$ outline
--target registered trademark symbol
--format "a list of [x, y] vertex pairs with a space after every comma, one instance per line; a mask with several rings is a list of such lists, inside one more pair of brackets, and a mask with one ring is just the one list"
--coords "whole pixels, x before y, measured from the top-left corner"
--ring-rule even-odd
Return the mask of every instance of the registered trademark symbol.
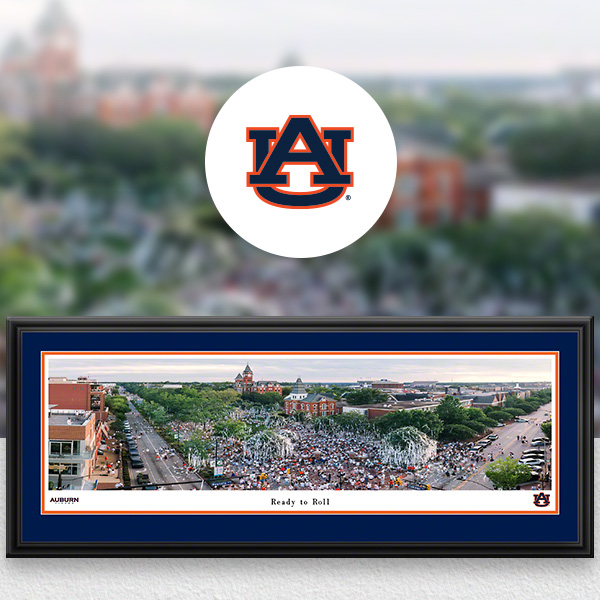
[[346, 195], [345, 199], [348, 201], [351, 200], [351, 195]]

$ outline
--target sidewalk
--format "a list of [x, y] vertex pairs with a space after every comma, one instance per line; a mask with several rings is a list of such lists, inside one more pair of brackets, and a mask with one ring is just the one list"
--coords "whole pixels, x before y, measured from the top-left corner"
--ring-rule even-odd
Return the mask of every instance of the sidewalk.
[[[121, 477], [122, 469], [115, 467], [117, 460], [118, 460], [116, 452], [112, 450], [105, 450], [103, 455], [98, 456], [97, 463], [90, 476], [91, 481], [98, 481], [97, 489], [113, 489], [117, 483], [123, 482]], [[112, 464], [112, 473], [110, 473], [107, 465]]]

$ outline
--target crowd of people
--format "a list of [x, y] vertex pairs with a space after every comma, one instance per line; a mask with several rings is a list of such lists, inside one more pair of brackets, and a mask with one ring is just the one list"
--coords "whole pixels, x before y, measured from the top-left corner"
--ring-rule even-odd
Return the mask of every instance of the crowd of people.
[[222, 448], [225, 461], [225, 474], [230, 476], [233, 482], [229, 489], [279, 489], [312, 490], [344, 489], [365, 490], [390, 489], [401, 486], [406, 473], [403, 469], [389, 467], [380, 461], [378, 444], [375, 439], [355, 433], [340, 433], [316, 432], [309, 426], [299, 423], [291, 423], [285, 428], [294, 440], [292, 455], [287, 457], [274, 457], [267, 461], [260, 460], [245, 451], [244, 446], [238, 442], [229, 442]]
[[[502, 445], [496, 441], [483, 447], [467, 442], [438, 443], [435, 455], [423, 464], [396, 466], [387, 465], [382, 458], [381, 441], [373, 434], [354, 431], [315, 429], [310, 422], [302, 422], [291, 419], [274, 422], [273, 416], [252, 410], [244, 414], [244, 420], [250, 428], [258, 429], [267, 424], [291, 440], [291, 452], [260, 452], [238, 439], [219, 439], [218, 456], [223, 462], [223, 482], [215, 489], [252, 490], [376, 490], [403, 489], [415, 484], [422, 485], [430, 484], [432, 489], [444, 489], [454, 481], [468, 479], [494, 460], [506, 456]], [[182, 423], [175, 426], [183, 441], [199, 427], [193, 423]], [[158, 449], [157, 460], [171, 458], [174, 451], [167, 447]], [[185, 468], [199, 474], [200, 470], [196, 465], [186, 464]], [[519, 436], [517, 441], [527, 443], [526, 436]], [[506, 455], [514, 459], [515, 453], [507, 451]], [[209, 437], [211, 431], [203, 431]]]

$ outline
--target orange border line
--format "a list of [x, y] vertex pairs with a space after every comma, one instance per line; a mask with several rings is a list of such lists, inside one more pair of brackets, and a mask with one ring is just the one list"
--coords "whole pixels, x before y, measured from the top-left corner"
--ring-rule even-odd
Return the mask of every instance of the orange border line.
[[[231, 351], [42, 351], [42, 467], [41, 471], [42, 485], [42, 515], [84, 515], [88, 514], [115, 515], [127, 514], [173, 515], [254, 515], [258, 514], [273, 515], [306, 515], [310, 514], [323, 515], [342, 515], [346, 514], [367, 515], [390, 515], [411, 514], [450, 515], [454, 514], [509, 515], [559, 515], [558, 496], [558, 479], [553, 477], [554, 504], [556, 508], [552, 511], [473, 511], [469, 510], [457, 511], [298, 511], [165, 511], [161, 510], [147, 511], [56, 511], [45, 510], [45, 451], [47, 443], [46, 437], [45, 414], [46, 401], [45, 356], [96, 355], [208, 355], [226, 356], [295, 355], [376, 355], [440, 355], [444, 356], [459, 355], [490, 355], [503, 356], [526, 355], [555, 356], [555, 373], [556, 417], [553, 413], [555, 440], [552, 444], [555, 448], [558, 441], [559, 365], [559, 351], [413, 351], [271, 351], [251, 351], [247, 352]], [[552, 473], [558, 474], [558, 451], [556, 451], [556, 466]], [[259, 490], [246, 490], [250, 492]]]
[[558, 355], [557, 351], [438, 351], [339, 351], [249, 351], [245, 352], [235, 351], [43, 351], [42, 355], [149, 355], [239, 355], [243, 356], [250, 355], [363, 355], [505, 355], [509, 356], [520, 355]]

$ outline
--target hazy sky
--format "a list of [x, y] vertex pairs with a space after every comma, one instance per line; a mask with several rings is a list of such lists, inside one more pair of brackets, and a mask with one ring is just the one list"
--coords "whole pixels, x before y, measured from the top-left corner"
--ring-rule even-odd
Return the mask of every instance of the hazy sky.
[[281, 381], [293, 381], [299, 376], [306, 381], [340, 381], [351, 382], [363, 378], [384, 378], [401, 381], [427, 380], [456, 381], [550, 381], [552, 373], [551, 359], [547, 357], [431, 357], [354, 357], [350, 358], [315, 356], [259, 357], [174, 357], [69, 357], [65, 358], [50, 357], [49, 376], [64, 376], [72, 378], [84, 375], [103, 381], [233, 381], [238, 372], [242, 372], [248, 360], [254, 373], [254, 379], [273, 379]]
[[[79, 26], [83, 44], [84, 63], [90, 66], [164, 65], [191, 66], [202, 72], [230, 70], [260, 72], [279, 66], [285, 54], [296, 53], [307, 64], [346, 72], [375, 73], [463, 74], [530, 73], [552, 72], [570, 65], [600, 65], [600, 45], [598, 38], [600, 3], [596, 0], [372, 0], [304, 0], [298, 3], [273, 0], [65, 0], [65, 4]], [[13, 32], [28, 33], [47, 0], [0, 0], [0, 44]]]

